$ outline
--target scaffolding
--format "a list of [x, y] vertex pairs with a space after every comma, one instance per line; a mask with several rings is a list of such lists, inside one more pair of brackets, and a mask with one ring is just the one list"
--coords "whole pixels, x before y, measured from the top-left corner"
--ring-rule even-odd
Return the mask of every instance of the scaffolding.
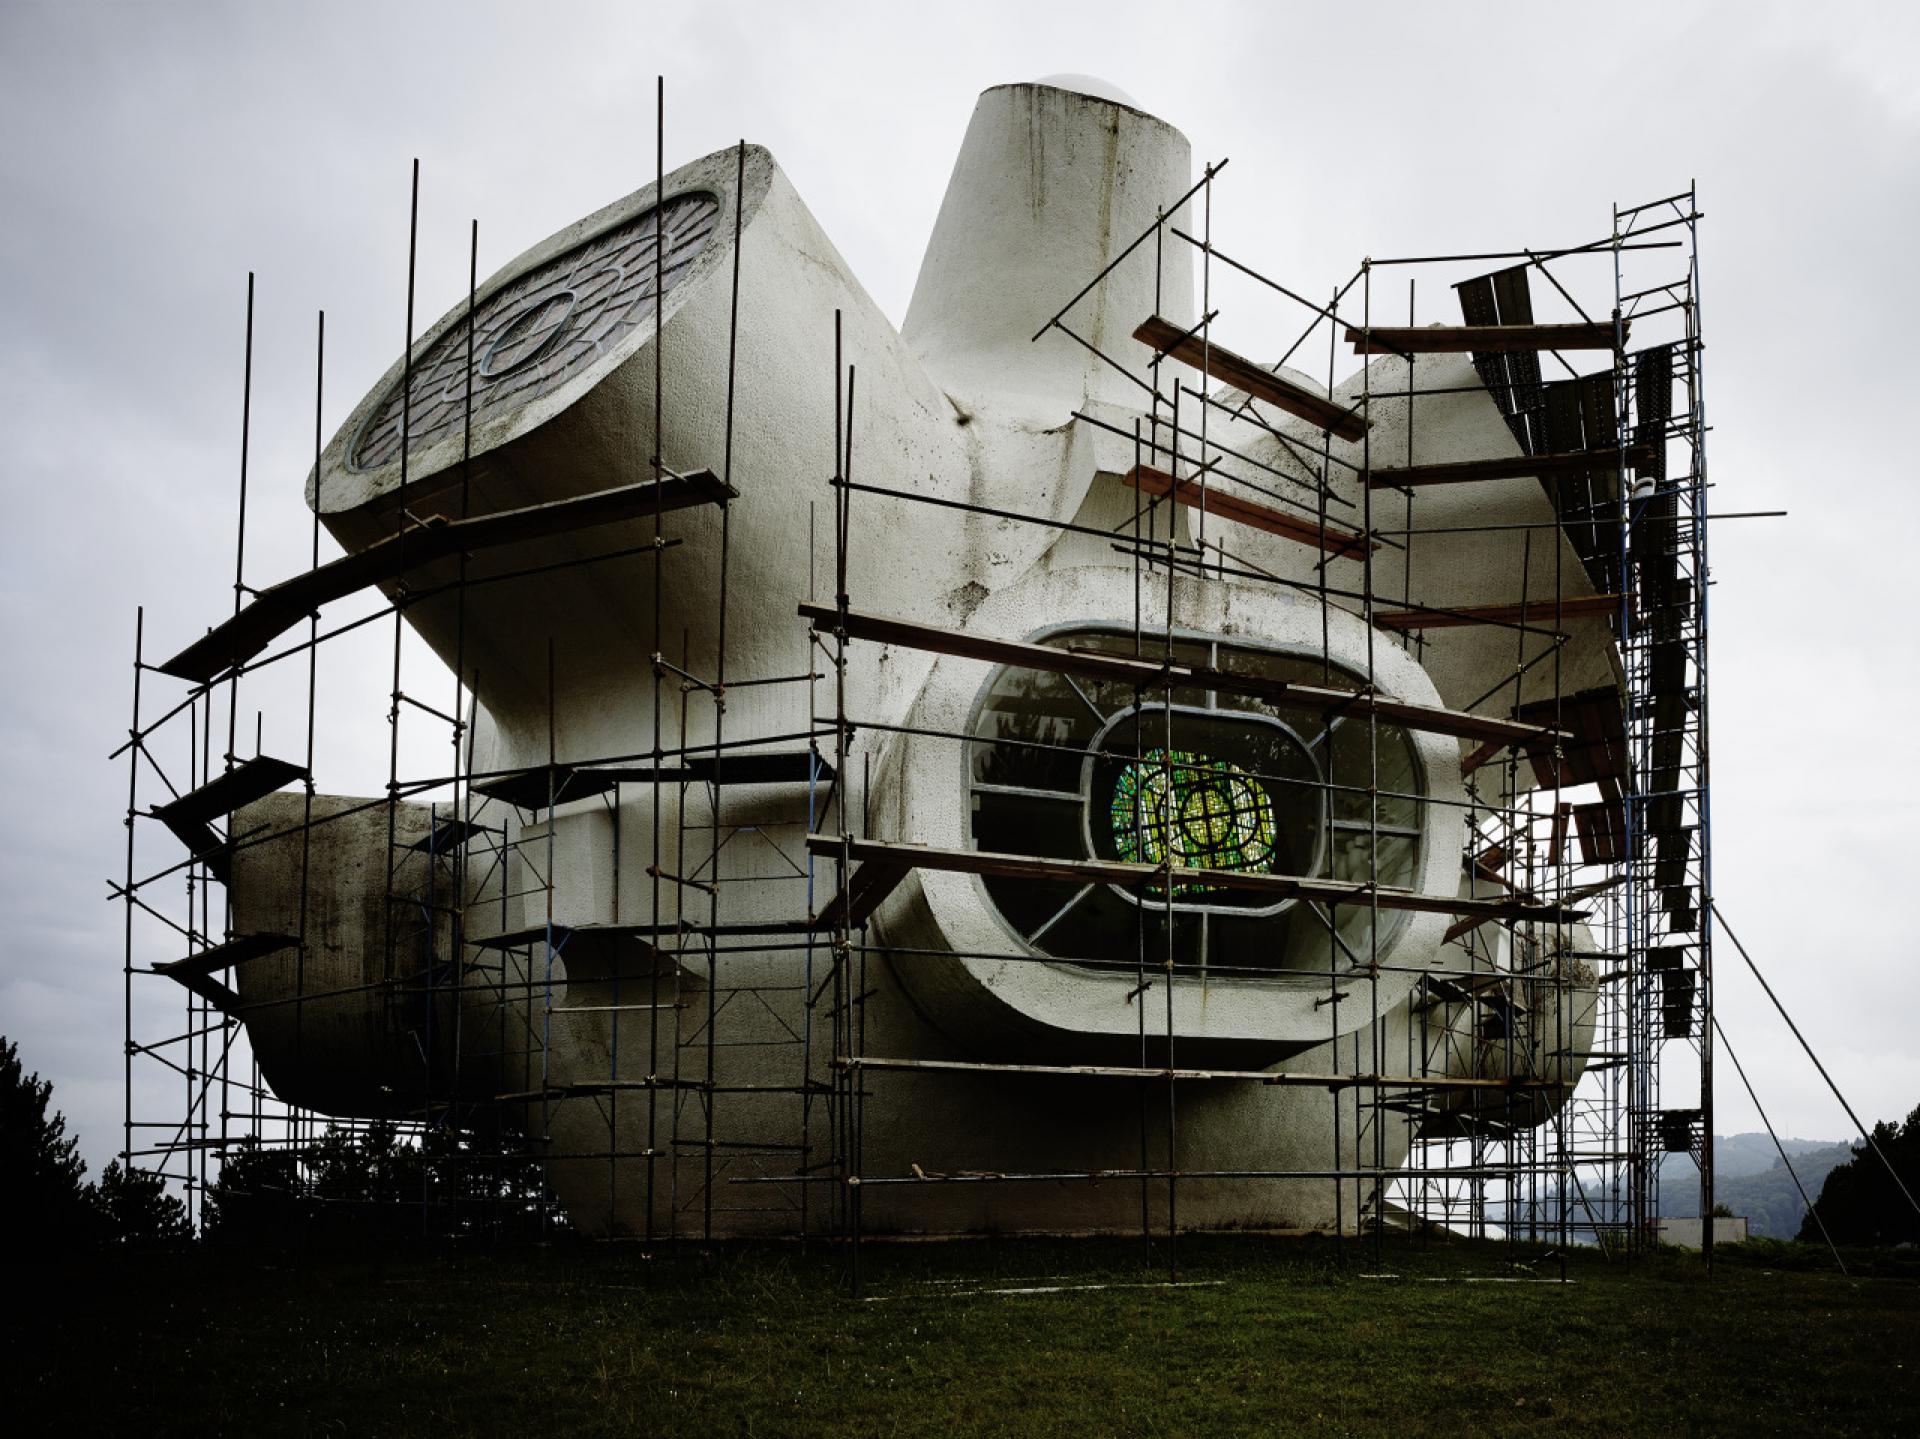
[[[378, 997], [389, 1031], [417, 1057], [379, 1121], [427, 1155], [417, 1201], [427, 1233], [555, 1216], [542, 1167], [603, 1165], [609, 1217], [637, 1182], [641, 1242], [711, 1241], [741, 1228], [835, 1239], [857, 1288], [869, 1192], [905, 1197], [943, 1185], [1130, 1184], [1156, 1261], [1176, 1266], [1183, 1185], [1308, 1180], [1332, 1185], [1339, 1231], [1380, 1244], [1394, 1227], [1500, 1237], [1516, 1259], [1590, 1242], [1621, 1255], [1652, 1243], [1662, 1162], [1684, 1152], [1699, 1165], [1700, 1214], [1712, 1212], [1712, 931], [1707, 749], [1707, 477], [1695, 192], [1615, 211], [1609, 234], [1565, 248], [1363, 260], [1323, 306], [1224, 252], [1211, 237], [1219, 161], [1038, 329], [1073, 340], [1140, 390], [1126, 517], [1107, 529], [909, 488], [857, 449], [857, 359], [831, 334], [834, 452], [815, 508], [831, 522], [832, 596], [806, 575], [804, 672], [741, 675], [727, 662], [735, 404], [741, 253], [736, 203], [723, 456], [717, 473], [668, 468], [661, 331], [669, 250], [664, 139], [657, 144], [652, 240], [653, 449], [611, 490], [506, 512], [471, 512], [479, 227], [471, 232], [458, 490], [410, 508], [418, 165], [414, 171], [392, 535], [323, 564], [316, 493], [309, 572], [266, 590], [244, 582], [253, 317], [250, 276], [233, 615], [157, 665], [136, 619], [125, 860], [125, 1163], [181, 1185], [196, 1219], [236, 1154], [280, 1154], [280, 1180], [299, 1189], [332, 1120], [274, 1095], [241, 1025], [259, 1017], [234, 972], [292, 957], [296, 1046], [312, 1006], [346, 992], [309, 986], [309, 873], [328, 830], [373, 815], [385, 828]], [[849, 701], [856, 647], [878, 643], [1099, 683], [1132, 698], [1128, 761], [1163, 796], [1194, 766], [1142, 717], [1173, 714], [1177, 694], [1231, 695], [1365, 732], [1366, 774], [1313, 782], [1342, 801], [1368, 866], [1345, 874], [1180, 866], [1170, 844], [1119, 860], [933, 847], [872, 829], [870, 738], [905, 730]], [[893, 954], [871, 923], [908, 876], [938, 870], [1009, 882], [1113, 886], [1137, 897], [1133, 951], [1106, 960], [1135, 976], [1136, 1063], [1082, 1064], [940, 1059], [868, 1051], [869, 963]], [[651, 591], [649, 733], [622, 753], [562, 756], [548, 653], [548, 762], [531, 768], [477, 771], [467, 598], [482, 585], [539, 579], [562, 564], [469, 573], [475, 557], [549, 536], [634, 535], [563, 566], [607, 566]], [[849, 558], [897, 506], [928, 505], [1085, 536], [1124, 558], [1165, 611], [1097, 649], [900, 620], [852, 592]], [[1311, 908], [1328, 936], [1321, 981], [1334, 1067], [1232, 1069], [1182, 1062], [1174, 990], [1195, 977], [1233, 978], [1179, 939], [1177, 897], [1194, 889], [1244, 892]], [[887, 1170], [867, 1161], [867, 1109], [886, 1083], [982, 1073], [1068, 1077], [1136, 1093], [1138, 1141], [1092, 1170]], [[1349, 677], [1326, 643], [1317, 680], [1252, 674], [1187, 643], [1174, 619], [1183, 578], [1273, 588], [1366, 625], [1366, 673]], [[1522, 539], [1508, 602], [1463, 608], [1434, 603], [1416, 559], [1422, 537], [1464, 531], [1420, 522], [1428, 490], [1535, 477], [1554, 515]], [[1463, 892], [1438, 896], [1385, 882], [1378, 866], [1396, 792], [1378, 769], [1387, 728], [1465, 742]], [[392, 616], [386, 794], [353, 804], [315, 789], [317, 655], [330, 641]], [[1335, 1094], [1331, 1167], [1179, 1163], [1180, 1095], [1191, 1084], [1302, 1087]], [[1424, 654], [1431, 632], [1473, 626], [1512, 640], [1512, 677], [1458, 709], [1410, 703], [1376, 683], [1376, 646]], [[1202, 318], [1191, 327], [1143, 314], [1127, 353], [1111, 353], [1076, 332], [1075, 309], [1120, 265], [1161, 267], [1175, 245], [1198, 263]], [[616, 848], [641, 849], [648, 884], [591, 925], [558, 914], [557, 808], [600, 805]], [[708, 673], [661, 618], [679, 546], [663, 519], [688, 508], [716, 516], [715, 646]], [[297, 762], [241, 749], [241, 685], [269, 665], [305, 666], [304, 750]], [[1519, 453], [1417, 462], [1415, 434], [1428, 406], [1482, 387], [1501, 410]], [[298, 844], [298, 912], [281, 928], [237, 929], [228, 882], [250, 851]], [[1443, 963], [1418, 968], [1403, 1045], [1383, 1014], [1384, 939], [1407, 911], [1449, 916]], [[1219, 282], [1229, 277], [1272, 311], [1230, 323], [1301, 328], [1277, 365], [1228, 350]], [[402, 667], [408, 613], [430, 603], [455, 611], [452, 675], [411, 682]], [[1564, 690], [1561, 659], [1574, 621], [1605, 625], [1619, 656], [1617, 683]], [[728, 695], [762, 685], [794, 696], [778, 733], [728, 732]], [[560, 1075], [555, 1033], [585, 1017], [606, 1027], [606, 1074]], [[402, 775], [403, 725], [443, 728], [452, 762], [438, 774]], [[1243, 553], [1248, 530], [1315, 555], [1311, 582], [1281, 577]], [[389, 603], [328, 630], [319, 607], [378, 586]], [[246, 828], [245, 813], [292, 783], [298, 820]], [[1405, 452], [1375, 453], [1370, 415], [1404, 412]], [[150, 869], [137, 840], [157, 823], [187, 855]], [[1473, 385], [1432, 385], [1430, 355], [1470, 357]], [[1459, 320], [1419, 324], [1420, 280], [1457, 303]], [[1034, 740], [916, 730], [960, 753]], [[1297, 383], [1282, 368], [1325, 345], [1325, 387]], [[314, 475], [322, 471], [323, 315], [316, 355]], [[1226, 442], [1235, 425], [1276, 441], [1272, 464]], [[621, 833], [622, 797], [647, 797], [650, 833]], [[519, 1078], [474, 1088], [465, 1055]], [[1570, 1019], [1580, 989], [1593, 991], [1590, 1039]], [[154, 719], [150, 685], [188, 686]], [[1355, 585], [1332, 582], [1333, 560], [1358, 561]], [[1565, 317], [1536, 321], [1536, 293]], [[1363, 363], [1342, 380], [1341, 343]]]

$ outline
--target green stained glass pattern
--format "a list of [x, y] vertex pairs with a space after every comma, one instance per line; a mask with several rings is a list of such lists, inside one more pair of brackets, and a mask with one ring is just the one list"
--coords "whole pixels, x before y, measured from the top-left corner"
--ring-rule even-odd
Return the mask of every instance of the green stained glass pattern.
[[[1195, 752], [1155, 750], [1121, 770], [1110, 803], [1110, 823], [1120, 859], [1182, 867], [1271, 873], [1275, 855], [1275, 819], [1271, 797], [1253, 778], [1231, 763]], [[1174, 886], [1175, 897], [1209, 892], [1213, 886], [1190, 884]]]

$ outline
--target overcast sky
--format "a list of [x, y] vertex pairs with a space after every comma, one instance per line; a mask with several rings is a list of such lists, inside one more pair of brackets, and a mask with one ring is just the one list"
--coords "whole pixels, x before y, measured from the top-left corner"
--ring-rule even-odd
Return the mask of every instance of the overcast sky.
[[[384, 5], [0, 3], [0, 355], [4, 666], [1, 690], [0, 1027], [48, 1077], [95, 1171], [120, 1147], [121, 913], [105, 896], [123, 861], [126, 770], [105, 758], [126, 732], [134, 606], [147, 605], [150, 656], [169, 653], [230, 609], [246, 274], [259, 274], [247, 579], [264, 585], [305, 567], [310, 522], [300, 493], [312, 450], [315, 311], [327, 310], [327, 435], [397, 355], [403, 337], [407, 166], [422, 161], [420, 328], [464, 294], [468, 220], [480, 219], [481, 272], [653, 176], [655, 74], [667, 78], [669, 168], [745, 137], [770, 149], [884, 311], [898, 321], [975, 95], [986, 86], [1067, 71], [1099, 74], [1189, 134], [1197, 159], [1231, 157], [1215, 209], [1216, 238], [1302, 291], [1324, 293], [1365, 255], [1556, 246], [1606, 234], [1611, 208], [1700, 184], [1714, 510], [1791, 510], [1788, 520], [1730, 521], [1714, 529], [1712, 679], [1715, 881], [1722, 907], [1864, 1117], [1896, 1117], [1920, 1102], [1913, 896], [1920, 817], [1909, 734], [1920, 700], [1911, 598], [1920, 513], [1911, 435], [1920, 311], [1920, 6], [1126, 4]], [[1718, 950], [1719, 1016], [1785, 1133], [1839, 1138], [1848, 1128], [1728, 944]], [[374, 793], [385, 777], [381, 644], [328, 657], [322, 716], [346, 733], [317, 777], [323, 791]], [[268, 751], [299, 753], [298, 698], [261, 683]], [[1730, 1072], [1721, 1087], [1721, 1133], [1758, 1127]], [[1234, 332], [1255, 355], [1279, 351], [1286, 323]]]

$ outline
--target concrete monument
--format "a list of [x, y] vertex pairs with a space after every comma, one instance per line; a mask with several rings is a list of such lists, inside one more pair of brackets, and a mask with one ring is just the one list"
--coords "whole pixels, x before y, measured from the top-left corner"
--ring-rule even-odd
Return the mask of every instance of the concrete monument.
[[[577, 1226], [595, 1234], [665, 1232], [706, 1178], [775, 1180], [827, 1155], [829, 1041], [816, 1012], [808, 1075], [791, 1040], [809, 1025], [801, 925], [830, 898], [832, 866], [809, 863], [808, 830], [972, 850], [1366, 881], [1442, 900], [1490, 891], [1465, 865], [1472, 846], [1459, 738], [1193, 686], [1165, 694], [904, 646], [852, 643], [845, 680], [854, 741], [831, 789], [796, 772], [722, 785], [628, 782], [570, 792], [567, 765], [697, 755], [724, 724], [724, 758], [798, 750], [832, 702], [830, 685], [739, 683], [826, 670], [799, 604], [834, 598], [835, 334], [858, 376], [850, 423], [855, 478], [970, 509], [853, 493], [845, 585], [855, 607], [997, 639], [1149, 657], [1465, 710], [1508, 679], [1504, 706], [1616, 683], [1617, 662], [1604, 618], [1570, 619], [1558, 664], [1515, 676], [1508, 631], [1436, 628], [1418, 647], [1358, 614], [1363, 561], [1163, 501], [1154, 520], [1222, 570], [1145, 571], [1113, 543], [1144, 500], [1126, 480], [1169, 418], [1094, 349], [1148, 358], [1130, 336], [1148, 316], [1195, 325], [1195, 249], [1170, 237], [1119, 265], [1074, 308], [1066, 332], [1033, 333], [1193, 184], [1182, 133], [1093, 81], [993, 87], [979, 98], [900, 328], [879, 311], [766, 150], [720, 151], [576, 223], [499, 271], [428, 333], [352, 413], [308, 481], [308, 499], [350, 554], [387, 539], [401, 522], [518, 510], [653, 479], [709, 471], [732, 486], [729, 501], [653, 518], [474, 552], [459, 586], [408, 606], [405, 619], [473, 688], [472, 773], [538, 775], [556, 803], [487, 803], [461, 878], [424, 848], [448, 811], [407, 804], [367, 809], [314, 831], [303, 959], [285, 951], [239, 972], [250, 1040], [278, 1094], [334, 1114], [419, 1114], [423, 1095], [510, 1105]], [[1579, 1076], [1593, 1021], [1592, 973], [1526, 928], [1460, 928], [1457, 916], [1185, 885], [1170, 895], [1110, 884], [915, 870], [874, 914], [861, 1017], [865, 1053], [957, 1065], [868, 1076], [859, 1170], [876, 1177], [1130, 1170], [1148, 1167], [1309, 1175], [1182, 1180], [1181, 1224], [1309, 1229], [1358, 1224], [1376, 1186], [1326, 1175], [1401, 1164], [1415, 1140], [1543, 1123]], [[1462, 531], [1375, 552], [1376, 585], [1443, 608], [1593, 591], [1532, 477], [1423, 494], [1423, 523]], [[1335, 462], [1385, 455], [1421, 463], [1521, 453], [1466, 355], [1379, 358], [1330, 396], [1344, 408], [1371, 389], [1366, 438], [1328, 441]], [[1120, 1229], [1140, 1223], [1140, 1185], [1068, 1181], [870, 1186], [865, 1225], [923, 1231]], [[1221, 494], [1254, 476], [1311, 514], [1319, 499], [1322, 430], [1217, 390], [1205, 427]], [[237, 815], [236, 832], [282, 834], [234, 856], [235, 928], [296, 932], [302, 797], [281, 793]], [[1167, 1064], [1191, 1069], [1528, 1080], [1528, 1087], [1435, 1089], [1400, 1107], [1351, 1086], [1188, 1080], [1142, 1120], [1141, 1084], [1049, 1070]], [[726, 1233], [791, 1230], [800, 1179], [716, 1191], [714, 1227]], [[1435, 998], [1423, 972], [1483, 968], [1505, 1008]], [[658, 705], [654, 635], [679, 672], [732, 680], [721, 707], [673, 674]], [[394, 929], [388, 874], [440, 922]], [[1334, 463], [1329, 510], [1357, 525], [1360, 483]], [[1430, 389], [1408, 455], [1407, 379]], [[684, 941], [719, 913], [725, 957]], [[456, 575], [446, 558], [407, 578], [416, 593]], [[1202, 450], [1191, 389], [1182, 452]], [[714, 1105], [711, 1144], [689, 1108]], [[354, 804], [321, 795], [316, 818]]]

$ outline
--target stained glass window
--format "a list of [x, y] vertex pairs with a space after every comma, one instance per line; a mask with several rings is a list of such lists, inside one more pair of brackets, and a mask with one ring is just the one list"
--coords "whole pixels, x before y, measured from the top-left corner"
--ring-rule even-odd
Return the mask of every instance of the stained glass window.
[[[1273, 871], [1275, 819], [1272, 800], [1258, 781], [1227, 761], [1192, 752], [1156, 749], [1123, 768], [1114, 787], [1109, 816], [1118, 855], [1124, 859], [1158, 865], [1171, 861], [1176, 867], [1258, 872]], [[1219, 887], [1186, 883], [1173, 888], [1175, 897], [1210, 892]]]

